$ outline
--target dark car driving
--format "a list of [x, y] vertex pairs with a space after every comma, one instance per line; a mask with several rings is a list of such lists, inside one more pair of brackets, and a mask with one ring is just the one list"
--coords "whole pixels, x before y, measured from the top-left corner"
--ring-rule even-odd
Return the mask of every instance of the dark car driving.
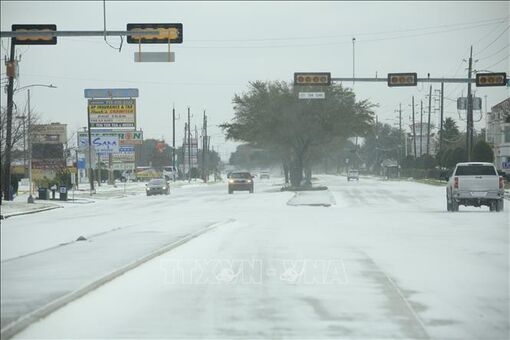
[[146, 192], [147, 196], [159, 194], [164, 194], [168, 195], [170, 192], [169, 183], [164, 179], [158, 178], [156, 179], [151, 179], [146, 185]]
[[228, 184], [228, 193], [231, 194], [235, 191], [249, 191], [250, 193], [254, 193], [254, 189], [253, 176], [248, 172], [232, 172], [229, 177]]

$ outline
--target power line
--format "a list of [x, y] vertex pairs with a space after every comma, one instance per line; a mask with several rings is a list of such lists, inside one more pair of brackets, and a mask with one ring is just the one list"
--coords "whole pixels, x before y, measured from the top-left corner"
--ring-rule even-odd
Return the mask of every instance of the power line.
[[225, 39], [195, 39], [197, 40], [190, 39], [186, 41], [203, 42], [234, 42], [257, 41], [271, 41], [294, 40], [323, 39], [346, 37], [373, 35], [379, 35], [426, 30], [448, 27], [465, 26], [471, 26], [482, 23], [491, 23], [488, 25], [498, 24], [507, 21], [509, 16], [504, 17], [488, 19], [477, 21], [473, 21], [453, 24], [439, 25], [416, 28], [389, 31], [361, 33], [356, 32], [334, 35], [310, 36], [290, 37], [268, 38], [257, 38]]
[[[506, 27], [493, 41], [483, 48], [480, 49], [480, 51], [483, 51], [484, 51], [498, 40], [510, 27], [510, 26], [506, 26]], [[477, 54], [482, 53], [480, 52]]]
[[482, 68], [485, 69], [489, 70], [493, 67], [501, 63], [510, 57], [510, 55], [506, 55], [504, 58], [490, 66], [484, 67]]
[[[296, 44], [274, 45], [247, 45], [243, 46], [241, 45], [219, 46], [212, 45], [206, 46], [182, 46], [183, 49], [227, 49], [242, 48], [246, 49], [263, 48], [276, 48], [299, 47], [309, 47], [328, 46], [332, 46], [350, 44], [351, 42], [350, 40], [348, 41], [324, 42], [307, 44]], [[477, 28], [483, 26], [494, 25], [494, 23], [485, 24], [481, 24], [470, 26], [432, 32], [428, 32], [415, 34], [409, 34], [391, 37], [369, 39], [365, 40], [362, 39], [357, 41], [364, 43], [377, 42], [381, 41], [414, 38], [422, 36], [440, 34], [448, 33], [456, 31]], [[251, 41], [247, 39], [243, 41]]]
[[483, 60], [488, 59], [498, 54], [502, 51], [506, 49], [510, 46], [510, 43], [507, 43], [504, 47], [499, 50], [488, 56], [479, 58], [478, 60]]
[[247, 84], [235, 83], [216, 83], [212, 82], [208, 83], [192, 82], [166, 82], [158, 81], [136, 80], [129, 80], [109, 79], [87, 78], [72, 77], [51, 75], [40, 74], [36, 74], [24, 73], [24, 76], [41, 77], [63, 79], [71, 80], [88, 81], [112, 82], [127, 83], [133, 84], [136, 83], [142, 83], [158, 85], [169, 85], [202, 86], [212, 86], [210, 85], [219, 86], [244, 86]]
[[[326, 36], [312, 36], [292, 37], [270, 38], [236, 39], [199, 39], [195, 40], [189, 39], [188, 42], [257, 42], [286, 41], [298, 40], [337, 39], [342, 37], [363, 36], [372, 36], [414, 32], [434, 29], [435, 31], [429, 32], [425, 32], [414, 34], [407, 34], [387, 37], [373, 38], [359, 41], [365, 43], [401, 39], [413, 38], [428, 35], [442, 34], [456, 31], [476, 28], [486, 26], [498, 25], [509, 18], [504, 16], [503, 18], [489, 19], [467, 23], [443, 25], [432, 26], [420, 28], [392, 31], [367, 33], [354, 33]], [[227, 45], [222, 46], [212, 45], [205, 46], [195, 45], [197, 46], [184, 45], [179, 48], [186, 49], [231, 49], [238, 48], [243, 49], [268, 48], [308, 47], [329, 46], [343, 45], [351, 43], [350, 38], [349, 41], [342, 41], [322, 42], [302, 44], [282, 44], [260, 45]], [[70, 40], [84, 41], [98, 43], [102, 42], [98, 41], [67, 38]]]
[[502, 26], [506, 25], [508, 21], [507, 20], [500, 22], [500, 24], [495, 26], [495, 27], [486, 34], [479, 39], [471, 45], [477, 45], [482, 41], [489, 37], [490, 36], [499, 29], [500, 29], [500, 26]]

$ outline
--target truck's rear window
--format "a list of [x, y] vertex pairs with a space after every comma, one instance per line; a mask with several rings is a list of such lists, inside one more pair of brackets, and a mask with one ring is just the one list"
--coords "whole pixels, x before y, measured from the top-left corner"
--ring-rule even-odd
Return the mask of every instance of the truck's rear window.
[[458, 166], [455, 175], [458, 176], [467, 176], [488, 175], [493, 175], [497, 176], [497, 172], [496, 172], [494, 167], [493, 166], [485, 165], [465, 165], [463, 166]]

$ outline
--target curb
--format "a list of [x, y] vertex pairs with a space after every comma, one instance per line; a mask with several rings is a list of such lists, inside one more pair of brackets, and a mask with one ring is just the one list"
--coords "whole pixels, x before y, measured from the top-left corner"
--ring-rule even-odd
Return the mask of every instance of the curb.
[[37, 213], [55, 209], [62, 208], [64, 207], [60, 206], [54, 206], [56, 207], [51, 207], [43, 208], [35, 210], [28, 211], [24, 212], [19, 212], [15, 213], [5, 214], [0, 215], [0, 219], [6, 219], [12, 217], [24, 215]]
[[99, 279], [86, 284], [82, 287], [59, 298], [32, 312], [17, 319], [0, 330], [0, 335], [1, 339], [9, 339], [26, 328], [31, 324], [47, 316], [53, 312], [107, 283], [133, 269], [179, 246], [184, 244], [201, 235], [219, 226], [233, 222], [234, 218], [229, 220], [214, 223], [196, 232], [190, 234], [180, 239], [158, 249], [147, 255], [140, 258], [129, 264], [106, 275]]

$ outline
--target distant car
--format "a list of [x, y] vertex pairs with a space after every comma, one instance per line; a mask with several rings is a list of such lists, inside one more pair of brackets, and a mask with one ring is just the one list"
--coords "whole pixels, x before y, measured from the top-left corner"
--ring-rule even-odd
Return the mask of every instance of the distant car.
[[359, 181], [359, 172], [360, 171], [351, 169], [352, 170], [348, 170], [347, 176], [347, 180], [349, 181], [352, 180], [350, 179]]
[[127, 170], [123, 171], [120, 178], [121, 182], [134, 181], [136, 180], [136, 176], [133, 170]]
[[232, 172], [229, 177], [228, 184], [228, 193], [231, 194], [235, 191], [249, 191], [250, 193], [254, 193], [254, 189], [253, 176], [248, 172]]
[[478, 162], [457, 163], [452, 176], [449, 178], [446, 190], [447, 210], [454, 212], [459, 211], [459, 205], [480, 207], [481, 205], [489, 206], [490, 211], [503, 211], [504, 207], [504, 179], [498, 175], [495, 167], [492, 163]]
[[163, 169], [162, 174], [165, 179], [170, 180], [175, 180], [175, 179], [178, 175], [178, 170], [173, 166], [164, 166]]
[[264, 172], [260, 172], [259, 178], [262, 179], [270, 179], [270, 174], [269, 172], [263, 171]]
[[166, 179], [162, 178], [157, 178], [159, 179], [151, 179], [146, 185], [146, 195], [149, 196], [159, 194], [163, 194], [168, 195], [170, 192], [169, 184]]

